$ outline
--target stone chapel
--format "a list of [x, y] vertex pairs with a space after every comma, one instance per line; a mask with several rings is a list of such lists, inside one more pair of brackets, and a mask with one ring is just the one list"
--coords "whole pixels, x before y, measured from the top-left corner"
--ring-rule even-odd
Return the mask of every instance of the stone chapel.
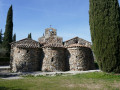
[[21, 72], [40, 71], [48, 72], [63, 71], [81, 71], [94, 69], [94, 61], [93, 54], [91, 48], [91, 43], [85, 40], [78, 37], [75, 37], [69, 40], [63, 42], [63, 38], [58, 36], [57, 37], [57, 33], [56, 29], [50, 27], [50, 28], [45, 29], [45, 34], [36, 41], [29, 38], [27, 38], [14, 42], [11, 43], [11, 57], [10, 64], [12, 72]]

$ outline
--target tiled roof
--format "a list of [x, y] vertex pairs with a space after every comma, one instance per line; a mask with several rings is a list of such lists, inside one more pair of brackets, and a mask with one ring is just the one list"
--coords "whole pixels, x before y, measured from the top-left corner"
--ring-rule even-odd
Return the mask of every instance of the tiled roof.
[[75, 37], [73, 38], [65, 41], [63, 42], [67, 42], [73, 39], [78, 39], [80, 37]]
[[24, 38], [26, 39], [22, 39], [22, 40], [11, 43], [11, 45], [14, 45], [18, 47], [19, 48], [40, 48], [40, 43], [36, 41], [29, 38]]
[[68, 46], [66, 46], [66, 48], [70, 48], [79, 47], [86, 47], [86, 46], [78, 44], [72, 44]]
[[48, 48], [56, 47], [54, 48], [63, 48], [63, 45], [58, 43], [49, 43], [51, 44], [46, 44], [42, 47], [45, 48], [47, 47]]

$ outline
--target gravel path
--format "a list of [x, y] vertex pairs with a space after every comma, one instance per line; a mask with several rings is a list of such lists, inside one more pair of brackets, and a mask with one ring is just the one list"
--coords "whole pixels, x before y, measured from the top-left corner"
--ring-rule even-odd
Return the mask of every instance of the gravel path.
[[6, 69], [10, 68], [10, 66], [0, 66], [0, 70], [1, 69], [5, 68]]
[[14, 73], [4, 72], [6, 73], [0, 72], [0, 78], [5, 79], [11, 80], [12, 79], [21, 79], [24, 78], [20, 76], [24, 76], [29, 75], [37, 76], [41, 75], [42, 76], [50, 76], [63, 75], [65, 76], [70, 75], [80, 74], [84, 73], [97, 72], [102, 72], [99, 70], [91, 70], [87, 71], [73, 71], [59, 72], [43, 72], [39, 71], [33, 72], [22, 72]]
[[9, 71], [10, 67], [11, 66], [0, 66], [0, 72], [1, 70], [0, 74], [0, 78], [5, 79], [10, 79], [8, 80], [15, 79], [20, 79], [24, 78], [20, 76], [24, 76], [29, 75], [37, 76], [41, 75], [42, 76], [50, 76], [63, 75], [65, 76], [70, 75], [80, 74], [84, 73], [95, 72], [100, 72], [100, 70], [96, 70], [82, 71], [73, 71], [59, 72], [43, 72], [39, 71], [33, 72], [24, 72], [12, 73], [8, 71], [4, 72], [1, 71], [6, 70], [8, 69]]

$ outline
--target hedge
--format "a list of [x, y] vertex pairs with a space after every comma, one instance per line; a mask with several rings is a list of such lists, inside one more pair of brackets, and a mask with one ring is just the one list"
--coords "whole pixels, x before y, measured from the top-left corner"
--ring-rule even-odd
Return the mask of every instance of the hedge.
[[10, 58], [8, 57], [0, 57], [0, 62], [5, 62], [6, 60], [6, 62], [10, 61]]

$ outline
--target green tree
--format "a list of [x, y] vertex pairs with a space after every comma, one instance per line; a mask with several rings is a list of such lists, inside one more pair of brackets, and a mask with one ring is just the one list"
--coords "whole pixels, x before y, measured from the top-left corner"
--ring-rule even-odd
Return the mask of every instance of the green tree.
[[92, 48], [96, 58], [99, 65], [100, 69], [106, 72], [111, 72], [120, 73], [120, 14], [119, 14], [120, 12], [118, 0], [89, 0], [90, 4], [89, 15], [90, 26], [91, 36], [93, 46]]
[[32, 40], [32, 35], [31, 34], [32, 33], [28, 34], [28, 38], [31, 38]]
[[13, 31], [13, 14], [12, 5], [11, 5], [8, 11], [6, 23], [4, 36], [3, 41], [3, 45], [2, 43], [3, 49], [4, 47], [7, 51], [9, 57], [10, 48], [10, 44], [12, 41], [12, 37], [13, 33], [12, 35]]
[[3, 33], [2, 35], [2, 30], [1, 28], [0, 35], [0, 50], [2, 47], [2, 42], [3, 36], [2, 38]]
[[2, 35], [2, 30], [1, 28], [0, 35], [0, 44], [2, 44], [2, 40], [3, 36], [2, 38], [3, 33]]
[[16, 41], [16, 34], [14, 34], [13, 37], [13, 42]]

